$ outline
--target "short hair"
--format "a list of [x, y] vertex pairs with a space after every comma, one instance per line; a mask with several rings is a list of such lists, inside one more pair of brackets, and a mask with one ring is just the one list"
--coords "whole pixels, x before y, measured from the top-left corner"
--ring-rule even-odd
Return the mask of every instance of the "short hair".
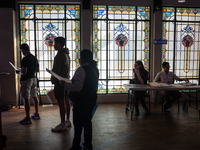
[[163, 68], [167, 66], [165, 65], [169, 65], [169, 63], [167, 62], [163, 62], [162, 65]]
[[20, 45], [20, 49], [22, 49], [26, 51], [30, 51], [28, 44], [24, 43]]
[[83, 59], [87, 62], [89, 62], [93, 60], [93, 56], [92, 52], [88, 49], [84, 49], [80, 52], [80, 56], [82, 60]]
[[61, 37], [57, 37], [54, 39], [56, 43], [57, 41], [62, 47], [65, 46], [66, 40], [65, 42], [65, 38]]

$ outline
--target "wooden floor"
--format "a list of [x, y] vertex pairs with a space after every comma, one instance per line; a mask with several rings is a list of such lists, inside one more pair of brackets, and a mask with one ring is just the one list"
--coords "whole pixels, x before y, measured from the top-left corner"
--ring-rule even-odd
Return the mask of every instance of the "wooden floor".
[[[93, 144], [94, 150], [200, 150], [200, 123], [198, 111], [189, 107], [189, 112], [184, 112], [180, 106], [180, 112], [177, 111], [177, 104], [174, 104], [172, 108], [170, 108], [168, 112], [161, 112], [161, 104], [159, 104], [155, 107], [153, 103], [151, 105], [151, 112], [150, 116], [145, 116], [144, 109], [140, 107], [140, 117], [133, 116], [132, 122], [130, 119], [130, 112], [125, 113], [125, 108], [126, 104], [100, 104], [93, 118]], [[17, 122], [24, 117], [24, 109], [11, 109], [2, 113], [2, 118], [3, 134], [7, 136], [8, 139], [6, 143], [8, 145], [3, 150], [66, 150], [71, 147], [74, 131], [73, 126], [66, 131], [61, 133], [55, 133], [51, 132], [51, 128], [58, 124], [60, 121], [58, 110], [58, 105], [50, 107], [40, 107], [40, 112], [41, 120], [32, 120], [32, 124], [28, 125], [21, 125]], [[33, 107], [31, 107], [31, 113], [33, 113]]]

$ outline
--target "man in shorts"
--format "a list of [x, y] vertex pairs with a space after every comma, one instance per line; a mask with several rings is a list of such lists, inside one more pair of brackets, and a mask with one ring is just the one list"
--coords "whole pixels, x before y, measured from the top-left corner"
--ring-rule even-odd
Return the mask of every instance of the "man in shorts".
[[33, 99], [35, 110], [35, 112], [32, 116], [31, 114], [31, 118], [36, 120], [41, 118], [40, 117], [38, 111], [38, 107], [39, 103], [37, 95], [37, 79], [35, 75], [37, 71], [38, 73], [39, 71], [39, 66], [37, 58], [33, 55], [30, 52], [29, 46], [25, 43], [20, 46], [20, 51], [23, 53], [24, 57], [21, 62], [21, 69], [20, 71], [16, 71], [16, 73], [21, 75], [20, 82], [20, 95], [23, 100], [26, 116], [26, 117], [18, 122], [21, 124], [30, 124], [32, 123], [30, 117], [30, 105], [29, 100], [31, 95], [32, 101]]
[[[67, 95], [67, 91], [65, 91], [63, 86], [61, 86], [59, 80], [52, 76], [51, 79], [53, 85], [54, 83], [54, 93], [58, 103], [60, 112], [61, 123], [59, 124], [54, 128], [52, 128], [52, 132], [59, 132], [67, 130], [68, 129], [66, 128], [71, 126], [71, 123], [69, 119], [70, 113], [70, 106], [69, 101]], [[57, 54], [54, 59], [54, 62], [52, 71], [62, 77], [70, 79], [69, 78], [70, 66], [70, 62], [69, 51], [67, 48], [63, 48], [65, 44], [66, 40], [62, 37], [58, 37], [54, 39], [55, 41], [54, 49], [58, 51]], [[65, 113], [66, 115], [66, 121], [65, 118]]]

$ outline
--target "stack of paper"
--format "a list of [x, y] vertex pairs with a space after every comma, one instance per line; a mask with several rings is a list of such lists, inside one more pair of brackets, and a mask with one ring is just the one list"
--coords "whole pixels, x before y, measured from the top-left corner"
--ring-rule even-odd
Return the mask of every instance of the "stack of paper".
[[165, 83], [151, 82], [148, 84], [152, 87], [160, 87], [171, 86], [169, 84]]

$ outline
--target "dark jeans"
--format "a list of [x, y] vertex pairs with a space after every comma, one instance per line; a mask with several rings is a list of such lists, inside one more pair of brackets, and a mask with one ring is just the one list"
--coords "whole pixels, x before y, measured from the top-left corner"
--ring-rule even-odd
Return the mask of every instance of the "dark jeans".
[[135, 110], [138, 111], [139, 111], [138, 104], [139, 106], [139, 99], [142, 105], [145, 110], [149, 110], [148, 109], [146, 105], [145, 100], [144, 94], [145, 96], [146, 91], [136, 91], [134, 92], [135, 106]]
[[182, 94], [178, 91], [174, 90], [174, 91], [173, 91], [164, 90], [160, 92], [163, 93], [165, 97], [165, 102], [166, 100], [167, 105], [171, 105], [176, 101], [174, 100], [179, 100], [177, 99], [181, 98]]
[[88, 102], [83, 104], [75, 104], [73, 110], [73, 115], [74, 133], [73, 146], [75, 147], [79, 145], [81, 141], [82, 128], [84, 128], [84, 141], [83, 145], [89, 149], [89, 150], [91, 149], [92, 150], [92, 121], [91, 123], [92, 113], [93, 109], [96, 103], [96, 101], [92, 102]]

